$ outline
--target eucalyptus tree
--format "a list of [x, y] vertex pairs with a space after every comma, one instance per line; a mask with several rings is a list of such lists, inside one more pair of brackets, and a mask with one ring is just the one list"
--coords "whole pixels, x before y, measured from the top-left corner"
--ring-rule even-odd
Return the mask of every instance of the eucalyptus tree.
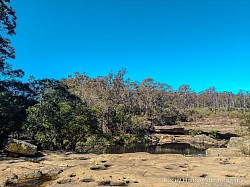
[[10, 37], [16, 34], [15, 32], [16, 24], [17, 17], [16, 17], [14, 9], [10, 6], [10, 0], [0, 0], [0, 51], [0, 74], [3, 76], [7, 76], [5, 75], [11, 76], [20, 77], [23, 75], [23, 71], [19, 70], [12, 70], [11, 65], [6, 61], [9, 59], [14, 59], [15, 57], [15, 50], [11, 43], [10, 39], [7, 37]]
[[77, 143], [85, 142], [87, 137], [93, 134], [99, 134], [97, 119], [95, 114], [86, 104], [86, 103], [68, 91], [68, 87], [61, 82], [56, 80], [50, 79], [44, 79], [36, 81], [37, 102], [38, 103], [28, 108], [28, 113], [26, 125], [24, 127], [25, 131], [30, 134], [32, 138], [36, 140], [39, 143], [45, 148], [56, 149], [64, 148], [69, 149], [75, 149]]
[[26, 109], [30, 106], [34, 104], [34, 102], [32, 98], [34, 94], [30, 88], [28, 83], [24, 83], [16, 78], [21, 78], [24, 76], [24, 72], [21, 69], [13, 70], [11, 66], [7, 61], [15, 58], [15, 52], [14, 48], [11, 44], [10, 37], [15, 35], [16, 21], [17, 17], [16, 17], [14, 9], [10, 5], [10, 0], [0, 0], [0, 63], [0, 119], [1, 123], [0, 126], [0, 136], [7, 136], [11, 133], [19, 133], [22, 126], [26, 118]]

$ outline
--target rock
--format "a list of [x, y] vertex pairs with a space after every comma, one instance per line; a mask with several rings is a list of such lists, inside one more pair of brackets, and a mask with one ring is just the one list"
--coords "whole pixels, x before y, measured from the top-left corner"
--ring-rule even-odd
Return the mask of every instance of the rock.
[[38, 163], [44, 160], [45, 160], [47, 159], [42, 157], [41, 159], [41, 157], [35, 158], [24, 157], [23, 159], [22, 157], [23, 160], [35, 163]]
[[245, 140], [242, 145], [241, 149], [242, 153], [246, 155], [250, 155], [250, 140]]
[[234, 147], [235, 148], [239, 148], [239, 146], [243, 143], [244, 139], [241, 137], [231, 137], [229, 142], [227, 146], [229, 148]]
[[105, 167], [108, 168], [112, 166], [111, 164], [104, 164]]
[[110, 184], [110, 186], [126, 186], [129, 184], [124, 181], [111, 181]]
[[110, 182], [112, 181], [105, 180], [103, 181], [99, 181], [98, 184], [100, 186], [110, 186]]
[[6, 179], [6, 180], [3, 185], [6, 186], [13, 186], [16, 182], [12, 179], [8, 179], [10, 178]]
[[68, 176], [72, 178], [77, 176], [76, 175], [75, 173], [74, 173], [72, 173]]
[[40, 171], [36, 171], [38, 172], [33, 172], [25, 174], [18, 176], [18, 179], [24, 180], [29, 179], [41, 178], [43, 175], [44, 174]]
[[151, 134], [150, 139], [151, 144], [158, 144], [160, 140], [161, 139], [153, 135], [152, 136]]
[[34, 145], [20, 140], [9, 138], [5, 143], [4, 147], [4, 151], [8, 152], [13, 153], [29, 156], [34, 156], [37, 152], [37, 146]]
[[223, 140], [219, 141], [208, 136], [203, 134], [199, 135], [197, 135], [191, 138], [190, 143], [193, 146], [199, 148], [207, 148], [217, 146], [215, 147], [220, 147], [224, 145], [225, 143], [225, 141]]
[[55, 177], [58, 175], [63, 172], [63, 170], [59, 168], [54, 168], [56, 169], [52, 169], [48, 171], [45, 175], [48, 177], [54, 178]]
[[10, 178], [7, 178], [5, 182], [4, 181], [3, 186], [14, 186], [12, 185], [16, 184], [16, 182], [19, 177], [15, 174], [12, 174], [14, 175]]
[[88, 160], [90, 158], [84, 157], [80, 157], [79, 160]]
[[88, 183], [95, 182], [95, 179], [91, 178], [86, 178], [79, 181], [81, 182]]
[[234, 148], [239, 149], [242, 153], [246, 155], [250, 155], [250, 139], [245, 138], [241, 137], [233, 137], [231, 138], [230, 139], [230, 140], [227, 146], [229, 148]]
[[180, 127], [173, 126], [167, 125], [163, 126], [155, 126], [150, 130], [154, 133], [167, 134], [177, 134], [182, 135], [180, 134], [184, 135], [188, 133], [187, 132], [184, 128]]
[[14, 153], [8, 153], [8, 155], [7, 153], [8, 157], [17, 158], [18, 156], [18, 154]]
[[98, 165], [90, 167], [91, 170], [105, 170], [110, 167], [112, 166], [108, 164], [104, 164], [106, 165]]
[[106, 180], [98, 182], [98, 185], [101, 186], [126, 186], [129, 184], [125, 181], [113, 181]]
[[206, 150], [206, 156], [211, 157], [215, 157], [219, 156], [224, 157], [237, 157], [244, 156], [241, 151], [240, 149], [234, 148], [210, 148]]
[[64, 179], [56, 182], [59, 184], [65, 184], [70, 183], [75, 181], [71, 179]]
[[203, 178], [205, 178], [209, 175], [205, 174], [202, 174], [198, 177]]

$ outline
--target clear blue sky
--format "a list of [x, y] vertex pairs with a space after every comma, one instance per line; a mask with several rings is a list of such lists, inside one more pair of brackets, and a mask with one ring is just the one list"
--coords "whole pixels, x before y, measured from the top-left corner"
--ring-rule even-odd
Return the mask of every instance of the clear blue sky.
[[73, 1], [65, 0], [12, 0], [12, 5], [17, 12], [18, 20], [17, 35], [11, 39], [16, 50], [16, 59], [10, 62], [17, 68], [21, 68], [25, 71], [27, 76], [33, 75], [37, 78], [49, 77], [59, 79], [75, 72], [87, 72], [91, 77], [107, 74], [111, 71], [115, 72], [122, 68], [126, 68], [128, 72], [127, 76], [138, 81], [150, 77], [157, 81], [168, 83], [176, 88], [182, 84], [189, 84], [194, 90], [199, 91], [214, 85], [218, 91], [236, 91], [240, 89], [250, 90], [250, 0], [244, 0], [77, 0]]

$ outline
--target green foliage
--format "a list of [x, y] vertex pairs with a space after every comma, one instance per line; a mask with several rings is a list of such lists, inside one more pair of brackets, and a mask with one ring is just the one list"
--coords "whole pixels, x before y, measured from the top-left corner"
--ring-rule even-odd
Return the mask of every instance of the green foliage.
[[202, 131], [199, 129], [191, 129], [193, 130], [189, 130], [189, 135], [194, 136], [202, 134]]
[[187, 111], [187, 115], [191, 118], [196, 119], [202, 118], [209, 117], [212, 115], [213, 115], [213, 111], [210, 110], [212, 109], [206, 108], [193, 108]]
[[247, 127], [247, 128], [250, 133], [250, 114], [246, 114], [244, 120], [243, 125]]
[[13, 9], [10, 5], [10, 0], [0, 0], [0, 19], [1, 17], [0, 26], [0, 76], [5, 76], [18, 77], [22, 77], [23, 75], [23, 71], [21, 70], [12, 70], [11, 64], [7, 63], [8, 58], [9, 59], [14, 59], [15, 57], [15, 49], [11, 46], [11, 42], [9, 38], [6, 38], [6, 36], [11, 36], [15, 35], [16, 21], [17, 18]]
[[125, 134], [127, 135], [123, 135], [115, 137], [114, 138], [114, 143], [117, 144], [127, 144], [142, 143], [146, 143], [150, 142], [150, 138], [147, 136], [138, 136], [131, 134]]
[[11, 44], [9, 37], [15, 34], [16, 22], [16, 17], [15, 12], [10, 5], [10, 0], [0, 0], [0, 55], [0, 124], [0, 137], [15, 133], [19, 134], [21, 128], [26, 118], [26, 109], [30, 106], [34, 104], [34, 102], [31, 97], [32, 94], [28, 84], [22, 82], [16, 79], [24, 77], [24, 73], [21, 69], [13, 70], [11, 66], [6, 60], [15, 58], [15, 51]]
[[94, 112], [89, 108], [79, 99], [73, 95], [69, 93], [64, 85], [58, 81], [52, 80], [41, 80], [40, 83], [42, 88], [39, 94], [38, 103], [31, 107], [27, 110], [28, 114], [27, 121], [24, 129], [32, 134], [34, 139], [39, 143], [45, 148], [50, 149], [75, 149], [77, 142], [82, 141], [86, 141], [86, 137], [90, 136], [91, 134], [98, 133], [98, 125], [96, 117]]
[[11, 80], [11, 84], [7, 84], [10, 83], [9, 81], [0, 81], [0, 118], [1, 122], [0, 129], [0, 136], [3, 135], [7, 136], [11, 133], [15, 133], [17, 132], [19, 133], [22, 126], [26, 119], [26, 110], [27, 108], [35, 103], [31, 98], [27, 97], [30, 93], [29, 94], [29, 90], [26, 90], [26, 85], [19, 82], [12, 81]]
[[151, 123], [150, 121], [147, 121], [147, 117], [143, 116], [132, 116], [131, 119], [131, 126], [128, 132], [128, 133], [136, 135], [137, 137], [141, 137], [147, 134], [149, 130]]
[[210, 131], [208, 136], [214, 139], [219, 139], [218, 131], [216, 130], [212, 130]]
[[126, 144], [137, 143], [138, 141], [138, 137], [137, 137], [133, 135], [127, 135], [129, 134], [125, 135], [119, 136], [115, 138], [115, 142], [119, 144]]
[[108, 145], [110, 144], [110, 140], [109, 140], [104, 136], [98, 136], [95, 135], [87, 137], [85, 142], [83, 142], [80, 144], [77, 145], [86, 146], [101, 145]]

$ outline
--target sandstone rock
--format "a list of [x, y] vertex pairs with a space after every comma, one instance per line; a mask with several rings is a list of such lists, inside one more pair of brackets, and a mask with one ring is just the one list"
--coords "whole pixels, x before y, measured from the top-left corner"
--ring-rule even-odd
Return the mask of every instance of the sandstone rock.
[[243, 142], [245, 140], [241, 137], [231, 137], [229, 142], [227, 146], [229, 148], [234, 147], [235, 148], [239, 148]]
[[198, 135], [194, 136], [191, 140], [192, 143], [204, 144], [205, 143], [210, 143], [210, 144], [214, 142], [215, 140], [212, 138], [203, 134], [202, 135]]
[[218, 140], [212, 138], [206, 135], [202, 134], [203, 135], [197, 135], [191, 138], [190, 143], [192, 145], [198, 148], [203, 148], [216, 147], [214, 146], [219, 147], [223, 146], [226, 142], [223, 140], [218, 141]]
[[110, 182], [112, 181], [106, 180], [102, 181], [99, 181], [98, 184], [100, 186], [110, 186]]
[[110, 186], [127, 186], [128, 184], [124, 181], [111, 181], [110, 184]]
[[242, 137], [233, 137], [231, 138], [230, 139], [230, 140], [227, 146], [229, 148], [236, 148], [240, 150], [243, 154], [250, 155], [250, 139]]
[[23, 174], [18, 176], [18, 179], [26, 180], [27, 179], [35, 179], [36, 178], [37, 179], [42, 177], [43, 175], [44, 174], [40, 171], [36, 171], [38, 172], [34, 172]]
[[152, 132], [155, 133], [170, 134], [177, 134], [181, 135], [180, 134], [184, 135], [188, 133], [187, 132], [184, 128], [180, 127], [173, 126], [167, 125], [165, 126], [155, 126], [152, 128]]
[[91, 178], [86, 178], [81, 180], [80, 181], [80, 182], [87, 183], [95, 182], [95, 179]]
[[6, 179], [6, 180], [3, 185], [6, 186], [13, 186], [15, 183], [13, 179]]
[[107, 164], [103, 164], [105, 165], [96, 165], [89, 168], [92, 170], [105, 170], [112, 166], [113, 165]]
[[219, 157], [217, 156], [226, 157], [237, 157], [244, 156], [241, 151], [240, 149], [234, 148], [210, 148], [206, 150], [206, 156], [211, 157]]
[[76, 175], [75, 173], [74, 173], [72, 173], [68, 176], [72, 178], [77, 176]]
[[98, 166], [93, 166], [89, 168], [92, 170], [106, 170], [108, 168], [103, 165], [96, 165]]
[[63, 173], [63, 170], [60, 168], [55, 168], [50, 170], [45, 174], [48, 178], [49, 177], [53, 178], [62, 173]]
[[250, 140], [245, 140], [242, 145], [241, 149], [242, 153], [246, 155], [250, 155]]
[[64, 179], [56, 182], [59, 184], [65, 184], [70, 183], [75, 181], [71, 179]]
[[103, 181], [98, 182], [98, 185], [101, 186], [126, 186], [129, 184], [124, 181], [113, 181], [105, 180]]
[[6, 142], [4, 146], [4, 151], [5, 151], [18, 154], [29, 156], [34, 156], [37, 152], [37, 146], [34, 145], [26, 142], [24, 141], [14, 139], [10, 138], [6, 141]]
[[18, 154], [10, 152], [10, 153], [7, 154], [8, 157], [17, 158], [18, 156]]

